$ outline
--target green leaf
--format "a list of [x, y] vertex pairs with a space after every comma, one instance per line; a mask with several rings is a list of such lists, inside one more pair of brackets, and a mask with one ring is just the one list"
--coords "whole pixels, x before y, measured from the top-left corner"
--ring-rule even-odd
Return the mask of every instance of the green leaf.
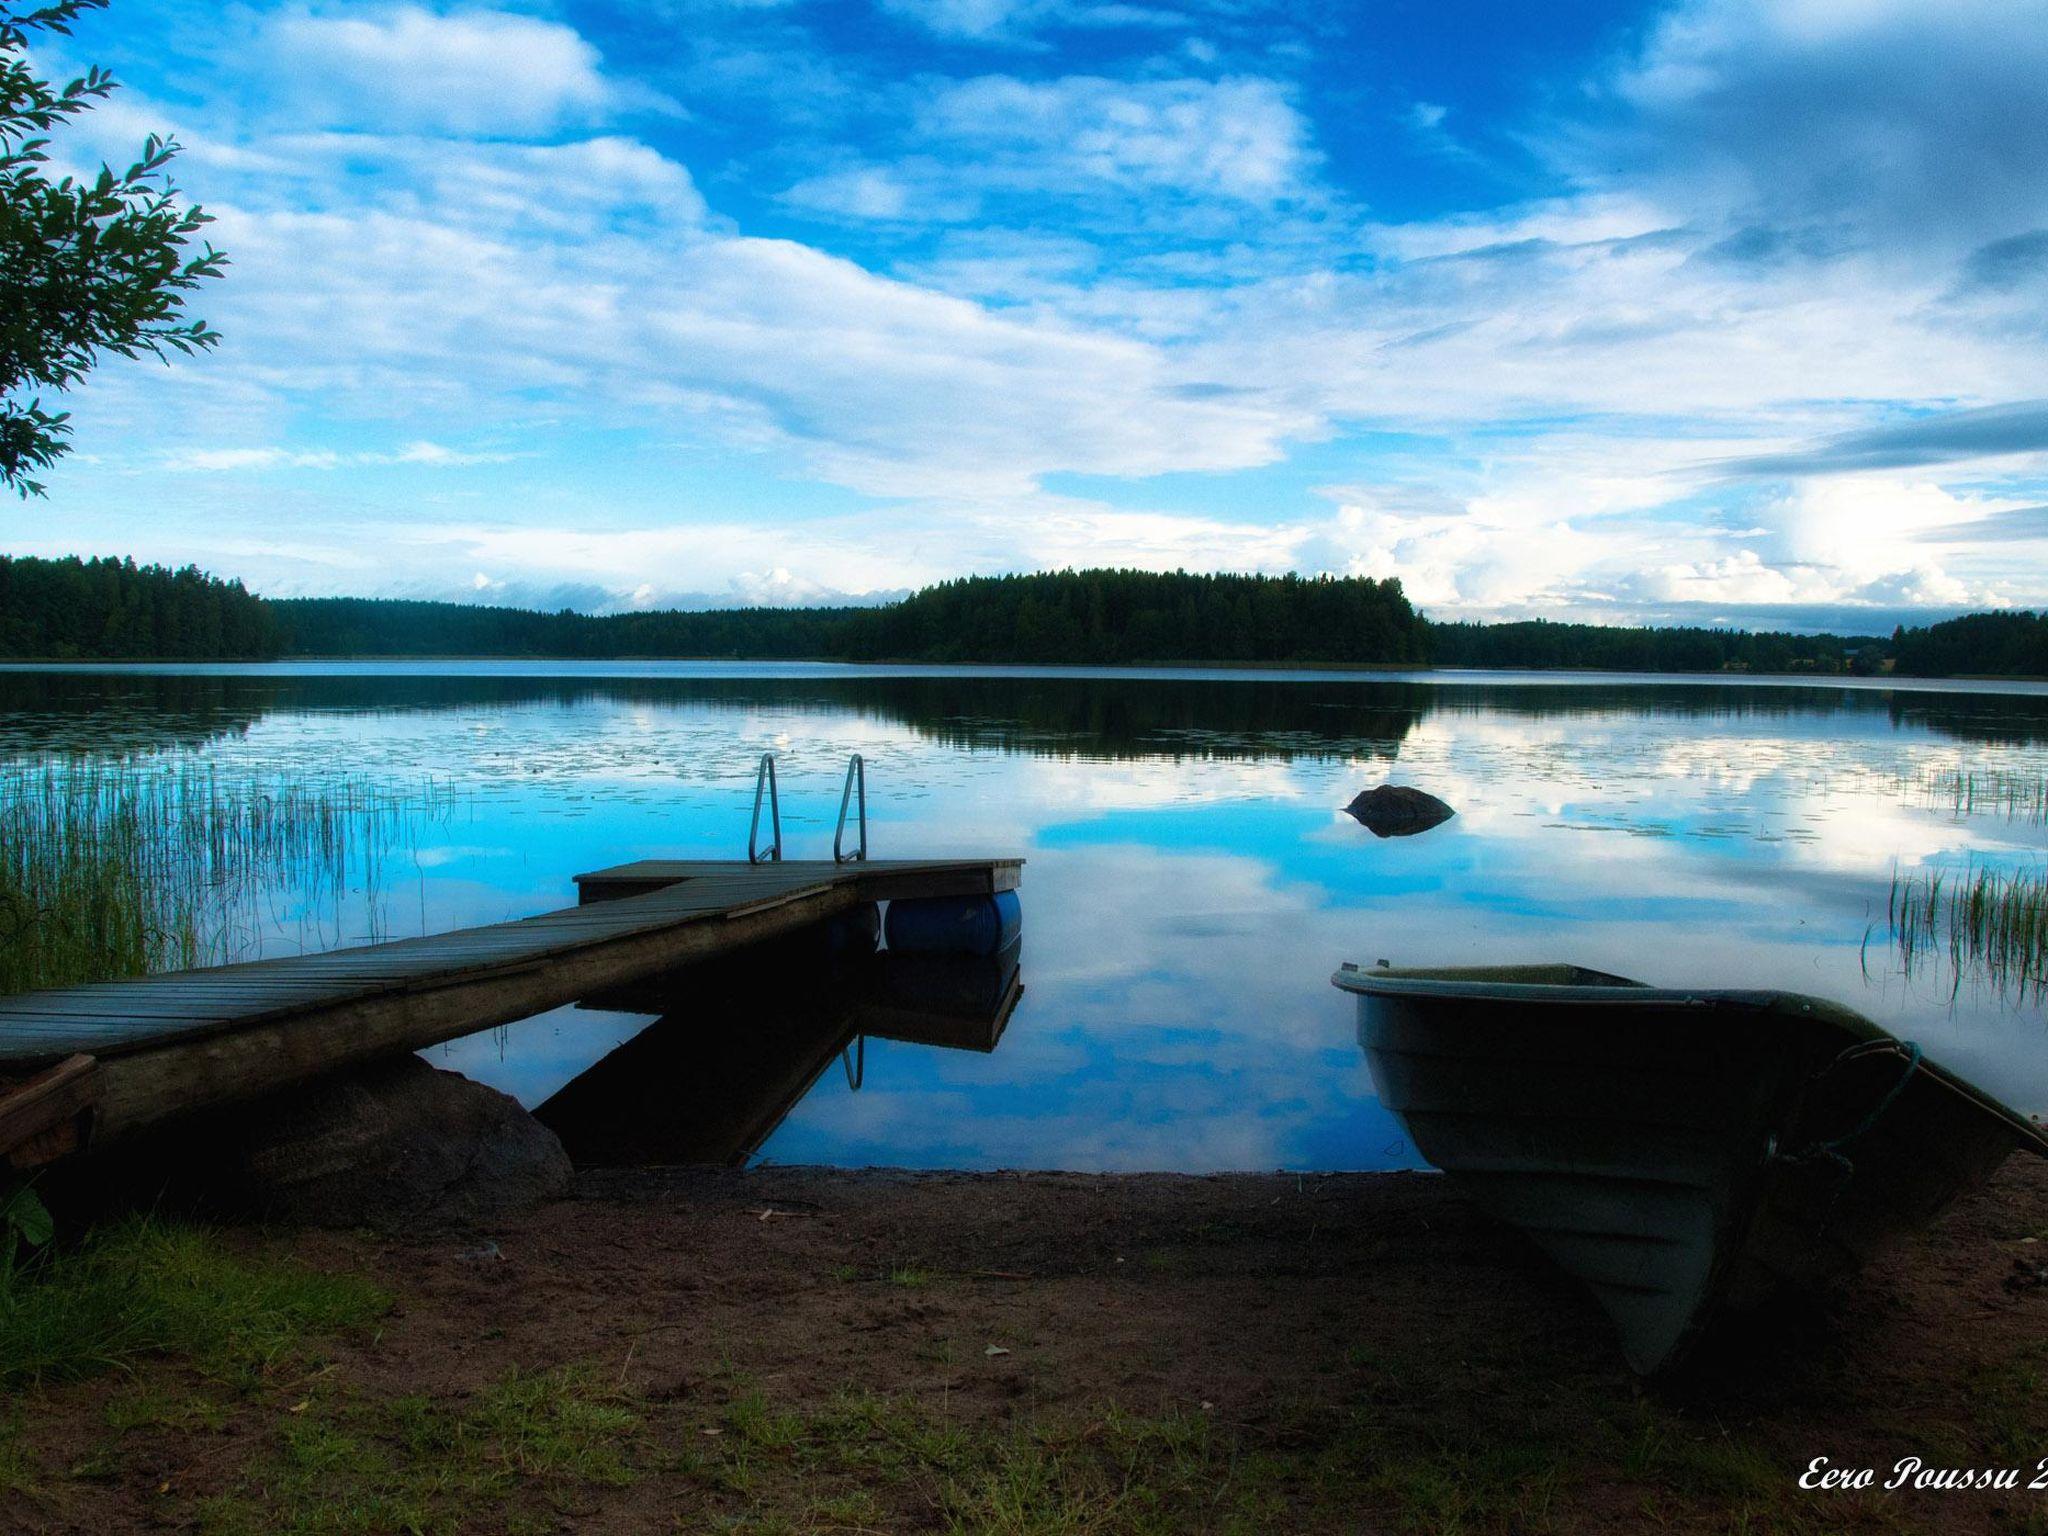
[[32, 1186], [24, 1185], [13, 1192], [0, 1206], [0, 1229], [31, 1247], [39, 1247], [51, 1240], [55, 1231], [54, 1219]]

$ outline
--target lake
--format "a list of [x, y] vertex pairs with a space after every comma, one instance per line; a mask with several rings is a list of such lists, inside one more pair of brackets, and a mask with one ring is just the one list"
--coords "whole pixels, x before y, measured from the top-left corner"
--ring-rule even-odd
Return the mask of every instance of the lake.
[[[428, 1051], [429, 1059], [572, 1118], [624, 1158], [731, 1152], [786, 1163], [1123, 1170], [1348, 1169], [1417, 1166], [1414, 1148], [1373, 1096], [1346, 1000], [1327, 981], [1339, 961], [1404, 965], [1566, 961], [1666, 986], [1780, 987], [1843, 1000], [2028, 1112], [2048, 1110], [2048, 1030], [2041, 1001], [1930, 954], [1906, 966], [1891, 943], [1886, 911], [1897, 874], [2042, 867], [2048, 843], [2038, 801], [1959, 803], [1951, 775], [2039, 786], [2048, 736], [2048, 690], [2033, 686], [1478, 674], [1156, 671], [1128, 673], [734, 664], [424, 662], [0, 669], [0, 752], [9, 761], [174, 763], [238, 781], [344, 776], [423, 800], [366, 856], [306, 886], [262, 891], [237, 928], [236, 954], [281, 953], [520, 917], [573, 902], [572, 874], [639, 857], [744, 857], [757, 758], [776, 754], [788, 856], [828, 857], [847, 754], [866, 758], [873, 856], [1023, 855], [1022, 996], [997, 1042], [846, 1019], [766, 965], [688, 995], [600, 999]], [[1341, 812], [1356, 791], [1392, 780], [1441, 795], [1459, 814], [1423, 836], [1379, 840]]]

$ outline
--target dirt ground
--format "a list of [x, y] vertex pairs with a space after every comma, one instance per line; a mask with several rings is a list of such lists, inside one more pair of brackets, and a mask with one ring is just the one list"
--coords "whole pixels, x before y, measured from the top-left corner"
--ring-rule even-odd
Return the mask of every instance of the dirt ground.
[[[2048, 1530], [2048, 1492], [2024, 1488], [2048, 1450], [2048, 1166], [2026, 1159], [1822, 1307], [1720, 1331], [1685, 1379], [1645, 1389], [1629, 1375], [1595, 1306], [1520, 1239], [1483, 1221], [1434, 1175], [1083, 1176], [664, 1170], [580, 1175], [577, 1197], [473, 1232], [241, 1234], [233, 1240], [367, 1275], [395, 1304], [376, 1330], [341, 1338], [210, 1412], [139, 1414], [120, 1405], [181, 1400], [214, 1390], [174, 1363], [38, 1392], [23, 1441], [47, 1465], [73, 1468], [0, 1513], [0, 1528], [44, 1532], [148, 1529], [805, 1530]], [[566, 1368], [580, 1402], [609, 1405], [573, 1456], [506, 1431], [417, 1428], [503, 1387]], [[1802, 1492], [1796, 1481], [1815, 1457], [1888, 1475], [1905, 1455], [1939, 1466], [2023, 1468], [2017, 1491]], [[438, 1458], [493, 1470], [460, 1487], [419, 1484]], [[335, 1427], [330, 1464], [305, 1447], [313, 1421]]]

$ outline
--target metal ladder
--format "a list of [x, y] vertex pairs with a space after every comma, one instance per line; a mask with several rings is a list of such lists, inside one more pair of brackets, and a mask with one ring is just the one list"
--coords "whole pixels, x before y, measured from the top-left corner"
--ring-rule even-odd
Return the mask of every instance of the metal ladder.
[[[868, 845], [864, 758], [858, 753], [850, 755], [833, 840], [834, 863], [862, 862], [868, 858]], [[764, 753], [759, 762], [748, 843], [748, 863], [781, 862], [783, 853], [775, 763], [773, 753]], [[760, 842], [759, 833], [764, 800], [769, 812], [771, 839], [765, 849]], [[849, 809], [856, 813], [857, 844], [850, 850], [845, 847]]]
[[[748, 845], [748, 860], [750, 864], [781, 861], [783, 855], [774, 759], [772, 754], [763, 754], [759, 764]], [[764, 794], [766, 798], [771, 818], [772, 842], [766, 850], [759, 847], [759, 827]]]

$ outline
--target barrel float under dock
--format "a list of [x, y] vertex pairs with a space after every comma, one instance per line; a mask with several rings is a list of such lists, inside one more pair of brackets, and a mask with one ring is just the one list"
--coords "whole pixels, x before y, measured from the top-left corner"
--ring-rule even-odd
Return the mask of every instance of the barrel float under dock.
[[1021, 907], [1016, 891], [1008, 890], [989, 896], [921, 898], [890, 901], [884, 929], [889, 949], [900, 953], [993, 955], [1010, 945], [1021, 932]]
[[868, 902], [857, 906], [828, 920], [824, 927], [824, 939], [829, 953], [836, 955], [871, 955], [880, 945], [881, 915], [878, 903]]

